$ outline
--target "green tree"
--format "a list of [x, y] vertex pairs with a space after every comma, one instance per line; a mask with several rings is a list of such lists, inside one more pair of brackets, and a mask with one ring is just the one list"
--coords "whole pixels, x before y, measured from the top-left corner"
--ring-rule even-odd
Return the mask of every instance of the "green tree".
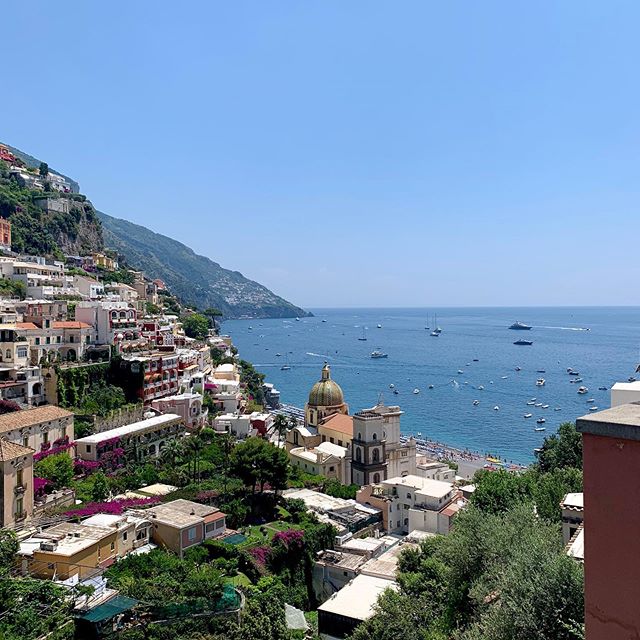
[[210, 326], [209, 319], [205, 316], [199, 313], [192, 313], [192, 314], [185, 316], [181, 319], [182, 325], [186, 335], [189, 337], [201, 340], [207, 337]]
[[49, 172], [49, 168], [47, 163], [43, 162], [41, 162], [39, 166], [39, 173], [40, 177], [46, 178], [48, 176]]
[[555, 522], [561, 522], [562, 513], [559, 505], [566, 494], [572, 492], [583, 492], [583, 477], [580, 469], [568, 467], [569, 468], [559, 468], [547, 473], [540, 473], [533, 470], [529, 473], [533, 474], [534, 482], [533, 494], [538, 514], [542, 517]]
[[237, 477], [254, 492], [259, 485], [261, 493], [267, 482], [276, 490], [286, 487], [289, 471], [288, 458], [286, 452], [261, 438], [252, 437], [234, 448], [230, 456], [230, 472]]
[[14, 532], [4, 528], [0, 530], [0, 580], [2, 575], [2, 574], [8, 572], [12, 567], [19, 548], [17, 538]]
[[63, 488], [70, 486], [74, 476], [74, 465], [69, 453], [51, 454], [35, 463], [34, 470], [34, 476], [45, 478], [50, 481], [55, 489]]
[[556, 434], [546, 437], [540, 450], [536, 452], [537, 460], [537, 464], [540, 470], [544, 472], [560, 468], [575, 468], [582, 469], [582, 435], [576, 429], [573, 423], [567, 422], [560, 425]]
[[532, 479], [529, 475], [509, 472], [502, 470], [495, 471], [479, 470], [474, 477], [475, 489], [470, 502], [483, 511], [495, 514], [508, 511], [518, 504], [525, 501], [532, 501], [533, 495]]
[[93, 483], [91, 495], [93, 501], [100, 502], [105, 500], [108, 498], [110, 491], [109, 483], [106, 477], [101, 470], [93, 475]]

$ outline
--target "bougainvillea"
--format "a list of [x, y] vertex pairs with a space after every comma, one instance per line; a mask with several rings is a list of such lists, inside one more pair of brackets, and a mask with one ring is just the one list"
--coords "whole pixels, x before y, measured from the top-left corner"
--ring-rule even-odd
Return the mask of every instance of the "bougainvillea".
[[219, 492], [212, 490], [204, 490], [196, 494], [195, 499], [198, 502], [209, 504], [215, 499], [219, 497]]
[[284, 545], [288, 549], [296, 548], [298, 549], [303, 546], [304, 531], [300, 530], [289, 529], [284, 531], [276, 533], [273, 538], [274, 545], [279, 543]]
[[100, 467], [100, 463], [96, 461], [91, 461], [76, 459], [74, 462], [74, 472], [79, 475], [82, 474], [87, 474], [91, 473]]
[[249, 552], [256, 562], [263, 566], [267, 564], [271, 551], [270, 547], [264, 546], [252, 547], [254, 548], [249, 549]]
[[74, 442], [68, 442], [68, 443], [57, 446], [52, 447], [37, 453], [33, 457], [34, 461], [36, 462], [48, 456], [58, 454], [67, 451], [74, 446]]
[[159, 502], [159, 498], [133, 498], [129, 499], [114, 500], [109, 502], [96, 502], [88, 503], [81, 508], [65, 512], [64, 515], [72, 517], [83, 518], [99, 514], [121, 515], [126, 510], [134, 508], [145, 507], [151, 506]]
[[35, 477], [34, 475], [33, 479], [33, 483], [34, 495], [37, 498], [41, 497], [46, 494], [47, 487], [51, 484], [49, 480], [45, 478]]

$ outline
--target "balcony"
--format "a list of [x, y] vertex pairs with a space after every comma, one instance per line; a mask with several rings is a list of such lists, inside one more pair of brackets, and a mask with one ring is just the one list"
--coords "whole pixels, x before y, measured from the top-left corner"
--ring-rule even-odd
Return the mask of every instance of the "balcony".
[[16, 485], [14, 488], [14, 494], [17, 495], [21, 495], [25, 493], [26, 489], [26, 484], [22, 483], [23, 484]]
[[14, 518], [15, 522], [20, 522], [26, 519], [27, 515], [26, 511], [22, 511], [22, 512], [14, 514]]

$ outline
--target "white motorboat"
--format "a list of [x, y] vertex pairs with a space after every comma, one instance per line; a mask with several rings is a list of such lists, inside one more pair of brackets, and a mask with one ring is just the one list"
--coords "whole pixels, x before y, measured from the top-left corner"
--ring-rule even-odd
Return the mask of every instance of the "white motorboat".
[[588, 393], [588, 388], [583, 386], [582, 386], [578, 389], [577, 393], [581, 395]]
[[484, 390], [484, 386], [482, 385], [481, 385], [476, 388], [479, 390]]
[[381, 324], [377, 324], [377, 328], [380, 328], [378, 329], [382, 328], [382, 325]]
[[522, 416], [526, 419], [533, 417], [531, 413], [527, 413]]
[[464, 374], [464, 371], [460, 369], [458, 369], [457, 373], [460, 375]]
[[590, 408], [589, 406], [589, 411], [597, 411], [598, 409], [598, 407], [596, 406], [591, 406]]
[[544, 424], [546, 421], [546, 419], [542, 417], [540, 418], [539, 418], [535, 421], [539, 424]]
[[370, 357], [373, 359], [378, 359], [387, 358], [389, 354], [383, 353], [381, 350], [377, 349], [372, 352], [371, 351]]
[[536, 381], [536, 386], [544, 386], [546, 382], [544, 378], [538, 378]]
[[429, 384], [431, 385], [428, 385], [428, 389], [434, 389], [434, 385], [433, 384]]
[[539, 408], [543, 406], [543, 403], [541, 402], [537, 402], [539, 403], [535, 403], [535, 407]]
[[585, 401], [588, 403], [594, 403], [595, 401], [595, 399], [594, 398], [590, 398]]
[[473, 403], [474, 406], [478, 406], [480, 403], [480, 401], [478, 400], [474, 400]]
[[421, 391], [417, 388], [414, 388], [413, 393], [414, 394], [419, 394], [420, 392]]
[[497, 405], [493, 407], [494, 411], [499, 411], [500, 409], [501, 408]]
[[543, 404], [541, 408], [545, 409], [549, 408], [550, 405], [546, 404]]
[[390, 390], [391, 389], [395, 388], [395, 386], [392, 382], [389, 386]]
[[283, 364], [280, 369], [283, 371], [290, 370], [291, 368], [291, 366], [287, 364]]
[[556, 407], [555, 406], [554, 411], [561, 411], [561, 407]]
[[544, 427], [537, 427], [533, 430], [537, 432], [542, 432], [546, 430], [546, 428]]
[[529, 406], [534, 406], [535, 404], [535, 402], [533, 401], [528, 401], [526, 404]]

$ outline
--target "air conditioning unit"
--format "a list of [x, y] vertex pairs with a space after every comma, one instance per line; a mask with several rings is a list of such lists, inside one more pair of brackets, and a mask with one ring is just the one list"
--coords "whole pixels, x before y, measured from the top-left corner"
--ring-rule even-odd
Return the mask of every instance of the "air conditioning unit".
[[57, 549], [58, 544], [57, 541], [42, 541], [40, 544], [40, 550], [43, 551], [51, 552], [55, 552]]
[[335, 538], [335, 544], [338, 546], [342, 545], [353, 537], [353, 533], [349, 532], [338, 537], [337, 535]]

